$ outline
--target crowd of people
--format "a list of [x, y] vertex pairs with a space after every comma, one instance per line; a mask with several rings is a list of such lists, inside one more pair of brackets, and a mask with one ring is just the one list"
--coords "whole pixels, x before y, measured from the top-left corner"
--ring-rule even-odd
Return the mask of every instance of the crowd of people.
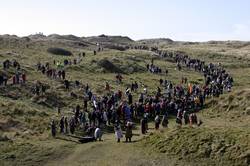
[[[185, 54], [186, 53], [178, 52], [171, 52], [163, 50], [158, 50], [157, 46], [152, 48], [145, 47], [146, 50], [152, 50], [157, 55], [161, 58], [165, 58], [172, 61], [176, 63], [177, 69], [181, 70], [183, 66], [189, 69], [193, 69], [196, 71], [201, 73], [204, 77], [205, 83], [203, 88], [207, 96], [208, 95], [218, 96], [223, 93], [223, 90], [230, 91], [232, 87], [233, 81], [233, 79], [220, 63], [218, 64], [208, 63], [210, 64], [205, 64], [205, 62], [200, 60], [196, 58], [192, 58]], [[140, 46], [142, 47], [138, 47], [139, 49], [144, 47]]]
[[[101, 129], [105, 128], [107, 126], [113, 125], [115, 130], [115, 134], [119, 143], [122, 136], [121, 127], [121, 122], [123, 122], [123, 127], [126, 126], [127, 130], [126, 135], [127, 141], [131, 141], [132, 133], [132, 128], [133, 124], [132, 121], [133, 115], [131, 115], [131, 109], [128, 103], [122, 102], [123, 95], [121, 91], [117, 91], [117, 92], [111, 95], [107, 95], [100, 97], [94, 96], [88, 87], [85, 91], [84, 103], [82, 109], [78, 104], [73, 111], [73, 116], [69, 118], [63, 116], [61, 120], [59, 125], [61, 133], [68, 133], [73, 134], [76, 128], [86, 133], [86, 135], [94, 137], [96, 135], [100, 136]], [[56, 130], [55, 121], [52, 121], [51, 125], [52, 129], [52, 133], [55, 137]], [[128, 99], [130, 95], [132, 94], [128, 94]], [[68, 123], [70, 125], [64, 125]], [[98, 129], [98, 135], [96, 132]], [[69, 126], [69, 130], [67, 129]]]
[[[120, 90], [111, 94], [98, 97], [91, 94], [91, 96], [87, 95], [85, 99], [83, 108], [77, 106], [74, 111], [74, 116], [72, 116], [69, 122], [65, 122], [65, 119], [60, 121], [60, 128], [68, 126], [69, 125], [62, 125], [63, 123], [70, 124], [70, 133], [74, 135], [75, 128], [79, 128], [89, 136], [95, 137], [95, 135], [101, 135], [95, 133], [97, 129], [99, 134], [105, 126], [113, 126], [118, 143], [123, 136], [121, 130], [123, 126], [126, 131], [126, 141], [131, 140], [132, 134], [133, 122], [140, 119], [141, 125], [141, 133], [143, 134], [147, 133], [149, 120], [155, 120], [155, 129], [158, 130], [161, 123], [163, 127], [168, 127], [168, 122], [169, 114], [176, 115], [176, 121], [177, 125], [188, 124], [192, 125], [195, 124], [199, 125], [203, 122], [197, 120], [196, 112], [202, 109], [204, 105], [204, 101], [206, 97], [200, 87], [196, 85], [188, 85], [189, 88], [185, 88], [185, 82], [183, 85], [175, 86], [169, 81], [165, 80], [161, 87], [157, 87], [157, 92], [155, 95], [151, 95], [144, 93], [140, 93], [138, 100], [134, 100], [134, 96], [132, 94], [132, 89], [127, 89], [124, 93]], [[163, 95], [161, 88], [166, 88], [167, 93]], [[69, 129], [65, 129], [66, 134]], [[64, 129], [60, 129], [60, 131], [64, 131]], [[162, 120], [160, 115], [163, 115]]]
[[[168, 127], [169, 114], [176, 116], [176, 122], [178, 126], [187, 125], [201, 125], [202, 121], [197, 118], [196, 112], [199, 112], [204, 106], [205, 100], [209, 97], [218, 97], [226, 91], [230, 92], [233, 84], [233, 79], [221, 64], [206, 63], [198, 59], [192, 58], [183, 53], [177, 52], [175, 53], [166, 51], [162, 51], [155, 47], [153, 48], [139, 46], [132, 49], [144, 49], [152, 51], [161, 58], [166, 58], [176, 63], [177, 69], [180, 70], [185, 67], [185, 68], [199, 72], [204, 76], [204, 84], [191, 84], [185, 76], [181, 78], [180, 84], [175, 85], [169, 80], [160, 79], [159, 84], [154, 87], [155, 93], [150, 95], [143, 83], [138, 84], [136, 80], [129, 85], [124, 92], [120, 89], [112, 91], [109, 83], [106, 81], [104, 89], [107, 93], [100, 96], [95, 95], [88, 84], [84, 86], [82, 94], [84, 94], [82, 106], [78, 105], [71, 112], [74, 116], [66, 116], [61, 114], [60, 108], [58, 108], [58, 112], [61, 117], [57, 123], [57, 120], [52, 120], [51, 125], [52, 136], [56, 136], [58, 132], [62, 134], [69, 134], [74, 135], [78, 131], [84, 132], [89, 140], [102, 140], [102, 136], [106, 127], [113, 127], [116, 140], [120, 142], [123, 137], [123, 130], [125, 133], [125, 141], [130, 143], [133, 135], [132, 131], [135, 125], [135, 122], [140, 121], [140, 127], [142, 135], [148, 133], [148, 125], [149, 121], [154, 121], [156, 131], [162, 126], [163, 128]], [[69, 90], [70, 81], [66, 79], [66, 75], [65, 66], [70, 65], [76, 65], [81, 62], [80, 56], [72, 61], [67, 59], [62, 62], [54, 61], [54, 67], [48, 63], [43, 64], [37, 63], [37, 70], [49, 78], [63, 81], [66, 90]], [[20, 84], [26, 82], [26, 75], [21, 68], [20, 64], [15, 60], [5, 60], [3, 63], [3, 71], [7, 71], [13, 67], [15, 72], [12, 77], [8, 76], [2, 72], [0, 75], [0, 85], [7, 85], [8, 80], [12, 80], [12, 84]], [[35, 84], [34, 93], [37, 95], [44, 94], [47, 87], [39, 81]], [[161, 68], [155, 65], [152, 58], [151, 64], [146, 64], [148, 71], [152, 73], [162, 73]], [[117, 83], [121, 84], [124, 77], [118, 73], [115, 77]], [[75, 81], [76, 88], [80, 86], [80, 81]], [[139, 98], [135, 97], [139, 92]]]
[[[8, 82], [11, 82], [11, 85], [21, 84], [25, 84], [26, 82], [26, 73], [21, 69], [21, 65], [15, 60], [10, 61], [10, 60], [6, 59], [8, 60], [3, 61], [3, 72], [0, 73], [0, 86], [7, 86]], [[13, 70], [11, 70], [11, 68], [14, 69], [14, 73], [13, 75]]]
[[147, 70], [152, 73], [158, 74], [162, 73], [162, 69], [161, 68], [157, 66], [152, 63], [150, 64], [146, 64]]
[[[111, 93], [109, 83], [105, 82], [105, 89], [110, 93], [98, 97], [91, 92], [90, 95], [86, 89], [84, 100], [84, 104], [82, 108], [78, 105], [74, 110], [74, 115], [68, 120], [68, 118], [64, 117], [60, 120], [60, 133], [67, 133], [68, 131], [73, 135], [76, 128], [86, 133], [87, 136], [93, 138], [92, 140], [100, 140], [104, 129], [108, 126], [113, 126], [116, 139], [119, 143], [123, 135], [122, 130], [125, 130], [125, 141], [131, 141], [134, 122], [140, 120], [141, 132], [142, 134], [146, 134], [148, 130], [148, 122], [153, 119], [155, 126], [156, 131], [161, 127], [168, 127], [169, 114], [176, 116], [176, 123], [180, 126], [189, 124], [190, 126], [203, 124], [201, 120], [197, 118], [196, 112], [199, 112], [204, 106], [206, 98], [223, 94], [225, 90], [230, 91], [233, 83], [232, 77], [225, 71], [221, 65], [216, 65], [211, 63], [207, 65], [204, 62], [197, 59], [193, 59], [183, 54], [178, 53], [174, 54], [168, 54], [168, 52], [160, 51], [155, 47], [153, 51], [163, 58], [168, 57], [175, 61], [179, 70], [180, 70], [184, 67], [194, 70], [203, 74], [205, 81], [204, 85], [194, 84], [188, 83], [188, 78], [184, 77], [181, 78], [180, 84], [174, 85], [171, 81], [160, 79], [159, 82], [159, 86], [155, 86], [156, 94], [148, 94], [142, 83], [141, 87], [137, 82], [133, 82], [123, 93], [120, 89]], [[140, 94], [138, 99], [135, 99], [135, 93], [139, 88], [144, 88]], [[156, 66], [154, 66], [152, 61], [152, 65], [147, 65], [148, 70], [154, 73]], [[116, 79], [118, 83], [121, 83], [123, 78], [121, 74], [117, 74]], [[52, 134], [55, 133], [55, 126], [53, 122], [52, 125]], [[69, 125], [69, 131], [67, 128]]]
[[[216, 65], [216, 64], [211, 63], [207, 64], [205, 64], [205, 62], [198, 59], [191, 58], [183, 53], [178, 53], [174, 54], [171, 52], [157, 50], [156, 53], [161, 57], [166, 58], [164, 57], [171, 58], [176, 62], [177, 66], [180, 66], [179, 68], [181, 69], [181, 64], [186, 67], [190, 69], [194, 69], [194, 70], [199, 72], [204, 75], [204, 78], [205, 82], [203, 86], [203, 90], [204, 96], [218, 96], [224, 92], [225, 90], [229, 92], [231, 91], [231, 88], [233, 84], [233, 79], [226, 70], [222, 67], [220, 63]], [[184, 80], [186, 83], [185, 79]]]
[[[149, 121], [154, 121], [156, 131], [162, 126], [163, 128], [168, 127], [169, 114], [176, 116], [176, 123], [180, 126], [189, 124], [190, 126], [203, 124], [201, 120], [197, 118], [196, 112], [199, 112], [204, 106], [205, 101], [209, 96], [217, 97], [226, 91], [230, 91], [233, 84], [233, 79], [221, 64], [207, 64], [203, 61], [189, 57], [183, 53], [175, 53], [158, 50], [157, 48], [139, 47], [135, 47], [138, 49], [146, 49], [152, 51], [161, 58], [167, 58], [176, 63], [178, 70], [182, 70], [183, 67], [199, 72], [204, 76], [204, 84], [191, 84], [185, 76], [181, 78], [180, 84], [175, 85], [169, 80], [160, 79], [158, 85], [155, 85], [153, 94], [149, 94], [143, 83], [138, 84], [136, 80], [123, 91], [119, 89], [112, 91], [109, 83], [105, 81], [104, 89], [107, 93], [100, 96], [95, 95], [88, 84], [82, 88], [84, 97], [82, 106], [78, 105], [70, 112], [74, 116], [65, 116], [58, 111], [61, 117], [57, 123], [57, 120], [52, 120], [51, 125], [52, 136], [56, 137], [57, 133], [75, 135], [77, 130], [85, 133], [87, 138], [91, 140], [102, 140], [102, 135], [107, 127], [113, 127], [116, 140], [120, 142], [123, 137], [123, 131], [125, 131], [125, 141], [131, 141], [133, 135], [132, 131], [135, 125], [135, 122], [140, 121], [140, 127], [142, 135], [148, 133], [148, 125]], [[76, 59], [72, 62], [66, 59], [63, 63], [54, 61], [54, 68], [48, 63], [43, 64], [37, 63], [37, 70], [49, 78], [63, 81], [66, 90], [69, 90], [70, 81], [66, 79], [65, 65], [77, 64], [81, 61]], [[21, 72], [20, 65], [17, 61], [12, 61], [7, 60], [3, 62], [3, 70], [7, 71], [10, 67], [14, 67], [16, 71], [12, 79], [13, 84], [26, 83], [26, 74]], [[161, 68], [156, 66], [152, 59], [151, 64], [146, 65], [148, 70], [152, 73], [162, 73]], [[35, 88], [35, 94], [39, 95], [45, 93], [46, 87], [38, 81]], [[115, 77], [116, 83], [121, 84], [124, 77], [118, 73]], [[7, 84], [7, 76], [0, 74], [0, 84]], [[79, 86], [81, 82], [77, 81], [74, 83]], [[139, 98], [135, 95], [139, 93]]]
[[37, 70], [40, 71], [42, 71], [40, 72], [50, 78], [55, 79], [60, 79], [65, 80], [66, 76], [66, 72], [65, 71], [58, 62], [57, 66], [58, 64], [57, 68], [54, 68], [50, 66], [50, 62], [49, 64], [48, 62], [44, 64], [44, 65], [39, 62], [37, 65]]

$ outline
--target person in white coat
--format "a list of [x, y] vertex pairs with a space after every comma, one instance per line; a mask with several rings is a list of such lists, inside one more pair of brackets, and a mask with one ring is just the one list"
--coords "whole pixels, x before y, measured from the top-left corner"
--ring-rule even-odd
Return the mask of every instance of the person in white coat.
[[103, 114], [103, 121], [104, 125], [107, 125], [108, 118], [107, 111], [104, 111]]
[[95, 130], [94, 135], [95, 139], [101, 141], [102, 139], [101, 140], [102, 136], [102, 132], [101, 129], [97, 127]]
[[116, 123], [114, 127], [115, 132], [115, 136], [117, 140], [117, 142], [120, 142], [120, 140], [123, 136], [120, 124], [117, 122]]

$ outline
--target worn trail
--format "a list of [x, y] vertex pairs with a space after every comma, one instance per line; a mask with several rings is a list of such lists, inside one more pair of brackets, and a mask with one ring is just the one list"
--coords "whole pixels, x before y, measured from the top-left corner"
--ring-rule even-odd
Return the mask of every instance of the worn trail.
[[[133, 129], [133, 139], [132, 137], [133, 142], [131, 143], [122, 142], [118, 143], [116, 141], [113, 133], [107, 133], [103, 135], [103, 141], [99, 142], [100, 141], [77, 145], [73, 152], [65, 158], [59, 161], [50, 161], [46, 164], [49, 166], [56, 165], [64, 165], [68, 166], [68, 165], [72, 166], [79, 165], [97, 166], [101, 165], [105, 166], [114, 165], [116, 166], [119, 165], [123, 166], [128, 165], [157, 165], [166, 165], [167, 162], [169, 165], [173, 165], [177, 162], [162, 156], [150, 155], [144, 152], [142, 148], [138, 147], [137, 142], [144, 137], [140, 133], [138, 126], [135, 131]], [[150, 129], [148, 133], [153, 132], [153, 124], [149, 125]]]

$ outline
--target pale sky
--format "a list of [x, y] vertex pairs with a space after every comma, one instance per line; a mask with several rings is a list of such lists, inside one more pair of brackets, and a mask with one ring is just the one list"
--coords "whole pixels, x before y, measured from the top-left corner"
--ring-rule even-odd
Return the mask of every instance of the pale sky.
[[14, 34], [20, 36], [24, 36], [41, 32], [47, 35], [55, 33], [64, 35], [69, 34], [80, 36], [91, 36], [103, 34], [110, 35], [119, 35], [128, 36], [135, 40], [147, 38], [170, 38], [174, 40], [191, 41], [226, 40], [246, 40], [250, 41], [250, 0], [0, 0], [0, 34]]

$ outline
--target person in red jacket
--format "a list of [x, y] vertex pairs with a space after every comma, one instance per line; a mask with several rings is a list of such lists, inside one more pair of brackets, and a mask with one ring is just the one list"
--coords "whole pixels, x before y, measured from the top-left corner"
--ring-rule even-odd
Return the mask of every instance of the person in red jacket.
[[26, 74], [24, 72], [22, 75], [22, 81], [24, 85], [26, 82]]
[[110, 91], [110, 86], [108, 82], [106, 82], [105, 85], [105, 89], [106, 91]]
[[15, 74], [12, 78], [13, 85], [16, 84], [16, 77]]

